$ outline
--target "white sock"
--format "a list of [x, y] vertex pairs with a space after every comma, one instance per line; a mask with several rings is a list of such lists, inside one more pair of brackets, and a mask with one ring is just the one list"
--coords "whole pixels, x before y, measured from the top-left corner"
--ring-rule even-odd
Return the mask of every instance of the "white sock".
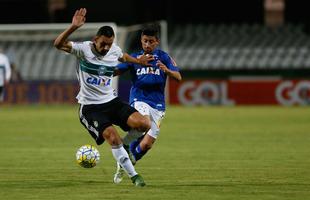
[[112, 153], [115, 159], [122, 167], [128, 175], [129, 177], [133, 177], [133, 176], [137, 175], [137, 172], [136, 172], [134, 167], [132, 163], [129, 158], [128, 154], [124, 148], [122, 147], [124, 146], [118, 146], [116, 147], [112, 147]]
[[123, 139], [123, 143], [126, 145], [128, 145], [133, 141], [137, 139], [143, 135], [145, 133], [143, 132], [139, 132], [139, 131], [135, 129], [131, 129], [125, 136]]

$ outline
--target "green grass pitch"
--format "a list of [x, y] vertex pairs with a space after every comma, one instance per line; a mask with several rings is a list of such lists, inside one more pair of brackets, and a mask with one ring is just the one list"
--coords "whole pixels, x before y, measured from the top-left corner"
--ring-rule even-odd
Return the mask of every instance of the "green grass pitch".
[[75, 161], [75, 152], [82, 144], [95, 144], [79, 122], [77, 106], [0, 106], [0, 200], [17, 200], [21, 199], [42, 200], [112, 199], [119, 200], [208, 200], [231, 200], [235, 199], [258, 200], [266, 199], [279, 200], [302, 200], [310, 198], [310, 107], [179, 107], [169, 106], [161, 127], [161, 134], [153, 148], [136, 166], [136, 170], [142, 174], [147, 184], [146, 188], [135, 188], [127, 177], [118, 186], [112, 183], [115, 166], [109, 145], [105, 143], [98, 148], [101, 154], [101, 162], [94, 169], [84, 169], [78, 166]]

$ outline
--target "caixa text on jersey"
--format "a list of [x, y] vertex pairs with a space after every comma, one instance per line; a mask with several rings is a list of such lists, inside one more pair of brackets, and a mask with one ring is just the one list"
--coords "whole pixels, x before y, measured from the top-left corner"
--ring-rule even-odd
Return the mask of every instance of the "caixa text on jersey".
[[106, 79], [106, 80], [102, 78], [90, 77], [89, 76], [86, 80], [86, 81], [88, 84], [97, 85], [107, 86], [111, 84], [111, 79]]

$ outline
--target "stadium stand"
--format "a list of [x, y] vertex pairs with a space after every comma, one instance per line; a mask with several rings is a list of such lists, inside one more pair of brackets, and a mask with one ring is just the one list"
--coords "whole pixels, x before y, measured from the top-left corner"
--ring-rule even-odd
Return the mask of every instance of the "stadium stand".
[[274, 29], [261, 25], [256, 24], [250, 25], [246, 24], [240, 25], [233, 24], [227, 25], [223, 24], [219, 25], [190, 25], [175, 26], [169, 36], [169, 46], [170, 52], [175, 58], [182, 69], [190, 69], [195, 70], [201, 69], [220, 70], [227, 69], [231, 70], [238, 69], [287, 69], [291, 68], [306, 69], [310, 69], [310, 59], [309, 55], [310, 51], [309, 47], [310, 41], [309, 35], [304, 32], [302, 25], [296, 25], [290, 24]]
[[[53, 47], [53, 42], [57, 35], [67, 27], [67, 24], [29, 24], [28, 26], [22, 25], [0, 25], [0, 49], [5, 53], [13, 55], [17, 70], [20, 72], [24, 80], [76, 80], [76, 72], [75, 68], [76, 64], [76, 59], [68, 54], [60, 53], [57, 49]], [[103, 24], [91, 23], [86, 25], [75, 33], [71, 38], [76, 41], [91, 40], [98, 27]], [[110, 24], [109, 25], [114, 26], [114, 24]]]
[[7, 42], [0, 42], [0, 48], [5, 52], [13, 52], [14, 54], [16, 65], [22, 76], [26, 80], [48, 79], [50, 80], [71, 79], [75, 79], [75, 68], [71, 66], [75, 66], [75, 59], [71, 57], [64, 54], [59, 54], [55, 48], [54, 49], [51, 41], [31, 41], [15, 42], [9, 41]]
[[[228, 24], [216, 24], [199, 24], [197, 25], [189, 24], [187, 25], [177, 25], [173, 27], [169, 33], [169, 48], [170, 54], [174, 57], [181, 69], [190, 70], [240, 70], [245, 69], [249, 70], [288, 69], [310, 69], [310, 37], [305, 33], [302, 25], [288, 24], [279, 28], [273, 29], [257, 24]], [[0, 48], [5, 52], [14, 52], [15, 61], [20, 72], [25, 80], [70, 80], [75, 79], [75, 58], [58, 52], [53, 46], [52, 40], [47, 38], [54, 38], [56, 33], [52, 30], [48, 32], [45, 29], [43, 32], [33, 36], [31, 40], [21, 40], [16, 33], [13, 38], [12, 34], [1, 35]]]

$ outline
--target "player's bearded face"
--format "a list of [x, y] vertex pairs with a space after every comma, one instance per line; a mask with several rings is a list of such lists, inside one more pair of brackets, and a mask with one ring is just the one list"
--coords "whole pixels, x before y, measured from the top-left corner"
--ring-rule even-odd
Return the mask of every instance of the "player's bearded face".
[[96, 50], [99, 54], [104, 56], [104, 55], [108, 54], [107, 53], [110, 49], [112, 45], [114, 40], [114, 36], [110, 37], [110, 38], [106, 36], [102, 35], [103, 36], [96, 36], [94, 41], [96, 49]]
[[156, 47], [157, 47], [159, 43], [159, 39], [154, 36], [150, 36], [144, 35], [141, 37], [141, 41], [142, 47], [145, 53], [152, 53]]

